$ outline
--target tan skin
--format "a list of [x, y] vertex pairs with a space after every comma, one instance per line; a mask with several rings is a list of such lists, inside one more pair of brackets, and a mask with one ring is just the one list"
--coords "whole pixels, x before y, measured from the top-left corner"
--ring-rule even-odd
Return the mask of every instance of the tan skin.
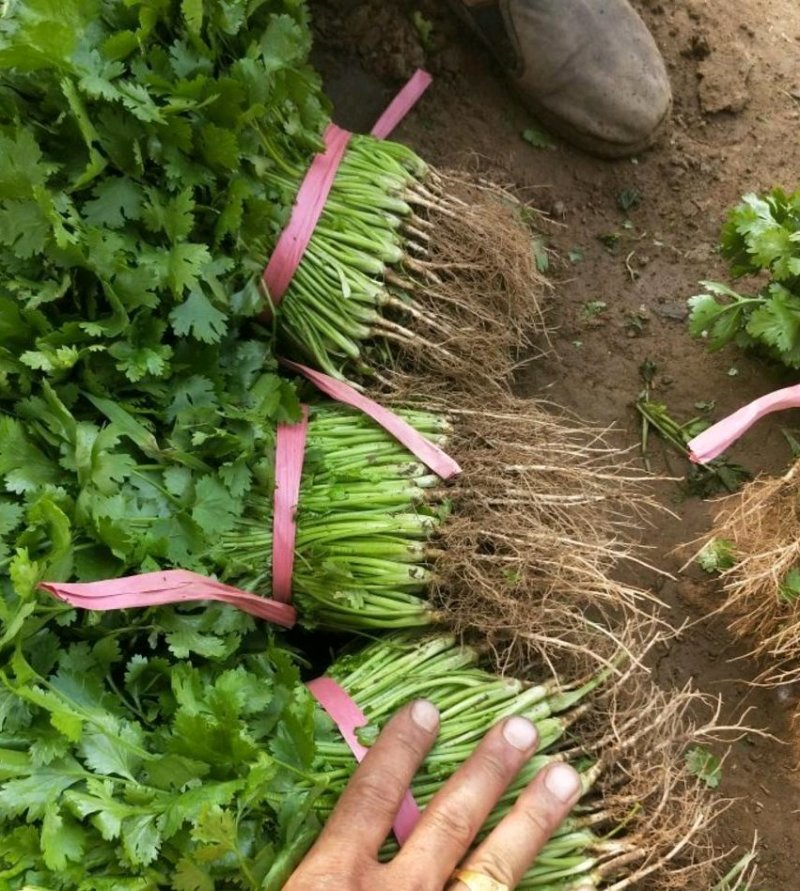
[[470, 891], [465, 884], [450, 879], [455, 868], [471, 869], [513, 889], [581, 794], [578, 774], [566, 764], [551, 765], [539, 773], [518, 799], [511, 811], [480, 845], [470, 852], [474, 837], [506, 787], [537, 748], [535, 727], [523, 718], [509, 718], [492, 728], [470, 757], [433, 798], [406, 844], [390, 863], [380, 863], [377, 858], [403, 796], [420, 764], [434, 743], [438, 730], [438, 713], [432, 704], [421, 699], [400, 710], [390, 721], [353, 776], [317, 842], [284, 887], [284, 891], [447, 891]]

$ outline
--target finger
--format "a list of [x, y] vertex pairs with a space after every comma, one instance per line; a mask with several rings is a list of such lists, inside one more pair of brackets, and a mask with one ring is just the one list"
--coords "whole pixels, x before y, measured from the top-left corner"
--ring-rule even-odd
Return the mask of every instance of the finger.
[[438, 711], [433, 704], [424, 700], [418, 700], [402, 709], [389, 721], [352, 777], [327, 823], [320, 841], [352, 846], [354, 839], [360, 850], [374, 858], [387, 837], [401, 802], [410, 785], [416, 771], [433, 744], [438, 731], [439, 719]]
[[[487, 875], [510, 888], [516, 887], [556, 828], [560, 825], [581, 794], [581, 781], [576, 771], [567, 764], [558, 763], [549, 766], [540, 772], [520, 796], [510, 812], [464, 862], [462, 868]], [[452, 887], [461, 891], [466, 887], [459, 882]]]
[[441, 888], [469, 848], [481, 826], [503, 792], [522, 766], [534, 753], [537, 742], [536, 728], [522, 717], [512, 717], [494, 727], [486, 736], [472, 754], [433, 798], [411, 836], [391, 865], [413, 888], [415, 879], [420, 885]]

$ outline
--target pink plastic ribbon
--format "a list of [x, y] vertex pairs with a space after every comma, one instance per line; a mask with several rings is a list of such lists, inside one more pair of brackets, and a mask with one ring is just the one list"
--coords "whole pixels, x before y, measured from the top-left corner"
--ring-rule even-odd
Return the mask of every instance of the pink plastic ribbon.
[[440, 448], [426, 439], [409, 424], [389, 410], [360, 393], [350, 386], [325, 374], [293, 361], [281, 359], [282, 364], [306, 377], [320, 390], [334, 399], [359, 410], [374, 420], [430, 469], [446, 481], [462, 471], [456, 461]]
[[[359, 763], [363, 760], [369, 750], [360, 743], [356, 735], [356, 730], [368, 724], [367, 718], [343, 688], [329, 677], [319, 677], [306, 685], [314, 697], [335, 722], [348, 746]], [[393, 824], [393, 830], [396, 838], [401, 845], [408, 839], [421, 816], [421, 812], [410, 791], [407, 791], [402, 801]]]
[[273, 521], [272, 584], [273, 599], [287, 604], [291, 599], [291, 594], [296, 534], [296, 513], [299, 501], [299, 492], [303, 467], [308, 426], [308, 407], [304, 405], [302, 409], [302, 420], [295, 424], [279, 424], [277, 430], [275, 460], [275, 481]]
[[[263, 274], [263, 279], [273, 305], [277, 305], [282, 299], [307, 248], [326, 202], [340, 163], [352, 133], [330, 123], [324, 134], [325, 151], [315, 156], [299, 188], [289, 220], [278, 240]], [[267, 311], [262, 317], [272, 315]]]
[[[273, 306], [277, 306], [283, 298], [304, 255], [323, 210], [352, 133], [330, 123], [323, 134], [324, 151], [315, 156], [298, 190], [288, 223], [279, 237], [262, 277]], [[419, 69], [384, 111], [371, 131], [374, 136], [381, 138], [388, 136], [423, 94], [432, 81], [431, 75]], [[268, 309], [261, 314], [261, 320], [269, 321], [273, 313]]]
[[185, 602], [209, 600], [228, 603], [252, 615], [287, 628], [293, 627], [296, 621], [296, 611], [292, 606], [246, 592], [193, 572], [182, 570], [167, 570], [122, 578], [82, 583], [41, 582], [39, 587], [66, 603], [79, 608], [102, 611], [130, 608], [169, 605]]
[[371, 131], [371, 135], [382, 140], [388, 137], [391, 133], [413, 107], [432, 82], [432, 78], [430, 74], [422, 69], [418, 69], [381, 115]]
[[688, 444], [691, 460], [697, 463], [704, 464], [717, 457], [759, 420], [770, 413], [800, 406], [800, 384], [766, 394], [741, 408], [726, 418], [710, 427], [691, 440]]

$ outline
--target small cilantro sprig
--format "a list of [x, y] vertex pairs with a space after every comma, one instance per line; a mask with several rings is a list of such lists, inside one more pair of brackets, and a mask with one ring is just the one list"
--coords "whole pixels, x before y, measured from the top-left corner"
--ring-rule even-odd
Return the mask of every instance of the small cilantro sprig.
[[[635, 404], [642, 419], [642, 451], [646, 463], [648, 459], [649, 430], [653, 429], [669, 444], [672, 449], [690, 462], [689, 441], [709, 426], [708, 418], [695, 417], [682, 425], [671, 416], [666, 405], [649, 399], [649, 384]], [[698, 497], [708, 497], [720, 491], [735, 492], [751, 477], [750, 473], [742, 466], [723, 458], [719, 458], [702, 465], [690, 463], [686, 475], [688, 493]], [[653, 374], [652, 365], [647, 369], [642, 369], [649, 374]]]
[[686, 752], [686, 764], [690, 773], [705, 783], [708, 788], [717, 789], [722, 779], [722, 761], [703, 746], [694, 746]]
[[696, 559], [700, 567], [708, 573], [721, 573], [733, 567], [736, 561], [734, 546], [733, 542], [724, 538], [713, 538], [706, 543], [698, 554]]
[[730, 261], [732, 274], [736, 277], [768, 274], [768, 278], [753, 295], [744, 295], [720, 282], [702, 282], [704, 292], [689, 299], [690, 314], [689, 321], [690, 332], [696, 337], [705, 339], [711, 350], [717, 350], [732, 342], [744, 348], [755, 348], [791, 368], [800, 368], [800, 191], [790, 195], [776, 189], [762, 196], [748, 193], [730, 213], [721, 234], [721, 254]]

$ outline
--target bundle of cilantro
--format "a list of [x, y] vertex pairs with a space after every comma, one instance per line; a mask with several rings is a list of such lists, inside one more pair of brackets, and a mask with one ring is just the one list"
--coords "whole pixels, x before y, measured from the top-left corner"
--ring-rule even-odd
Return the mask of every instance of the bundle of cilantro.
[[[352, 136], [318, 224], [286, 292], [274, 299], [278, 342], [336, 378], [356, 377], [390, 392], [408, 390], [411, 376], [424, 372], [437, 383], [493, 394], [512, 379], [518, 351], [544, 330], [540, 301], [543, 285], [531, 247], [532, 235], [524, 208], [510, 194], [483, 181], [473, 182], [465, 175], [446, 175], [431, 168], [406, 146], [369, 136]], [[306, 159], [284, 153], [273, 144], [274, 167], [264, 173], [284, 204], [293, 201], [307, 168]], [[268, 232], [261, 242], [265, 256], [271, 254], [277, 238]]]
[[[415, 627], [448, 620], [487, 634], [525, 622], [528, 609], [540, 622], [557, 621], [561, 633], [580, 627], [585, 651], [595, 651], [583, 618], [584, 609], [616, 612], [623, 605], [636, 612], [639, 593], [609, 579], [609, 565], [627, 555], [625, 526], [643, 498], [634, 474], [613, 464], [617, 453], [603, 445], [598, 432], [572, 427], [534, 402], [497, 398], [493, 411], [456, 409], [438, 401], [397, 411], [427, 439], [444, 448], [462, 466], [462, 472], [444, 483], [371, 419], [350, 408], [323, 401], [309, 406], [308, 432], [296, 517], [297, 534], [292, 589], [301, 624], [344, 630]], [[270, 492], [256, 485], [247, 499], [246, 513], [213, 544], [211, 570], [232, 585], [266, 596], [272, 593], [273, 502]]]
[[793, 369], [800, 369], [800, 191], [788, 195], [778, 188], [764, 195], [748, 194], [730, 213], [721, 234], [721, 254], [730, 261], [732, 274], [737, 277], [768, 273], [768, 280], [762, 279], [754, 295], [743, 295], [722, 283], [704, 282], [705, 292], [690, 299], [690, 329], [693, 336], [705, 338], [710, 349], [716, 350], [733, 341], [742, 347], [757, 348], [770, 357]]
[[[293, 656], [274, 641], [250, 635], [231, 659], [180, 658], [166, 649], [160, 630], [134, 625], [95, 637], [91, 626], [43, 629], [2, 664], [0, 700], [4, 736], [0, 750], [0, 871], [6, 889], [46, 888], [52, 891], [228, 891], [278, 891], [308, 848], [357, 765], [339, 731], [301, 683]], [[397, 707], [419, 696], [429, 697], [443, 715], [438, 740], [411, 786], [418, 803], [426, 804], [495, 722], [510, 715], [522, 715], [537, 723], [541, 746], [487, 819], [486, 832], [508, 813], [520, 791], [541, 768], [554, 761], [571, 760], [582, 774], [586, 794], [574, 817], [560, 828], [520, 887], [627, 887], [675, 857], [675, 845], [693, 839], [701, 828], [697, 807], [685, 807], [688, 791], [697, 787], [676, 748], [682, 710], [672, 702], [624, 724], [624, 734], [608, 733], [610, 718], [583, 720], [602, 700], [595, 688], [610, 682], [607, 673], [569, 683], [543, 673], [538, 684], [496, 677], [478, 668], [477, 653], [442, 637], [422, 639], [397, 634], [337, 660], [329, 672], [362, 709], [370, 723], [358, 732], [367, 746]], [[631, 769], [646, 751], [648, 771]], [[662, 813], [667, 801], [672, 820]]]

